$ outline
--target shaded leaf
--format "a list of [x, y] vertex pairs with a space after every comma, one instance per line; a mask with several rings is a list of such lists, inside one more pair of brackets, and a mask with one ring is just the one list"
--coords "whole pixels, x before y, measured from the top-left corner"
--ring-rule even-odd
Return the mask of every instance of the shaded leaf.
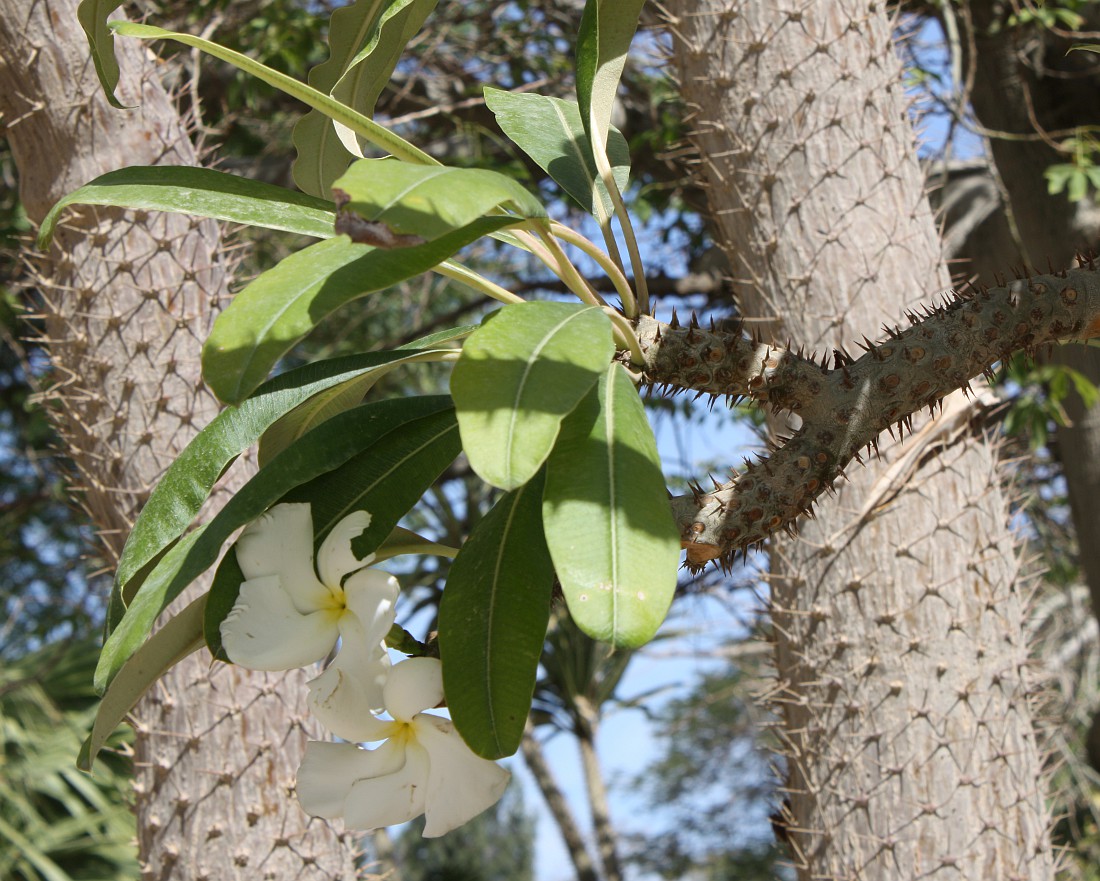
[[577, 57], [576, 89], [583, 123], [595, 148], [601, 151], [606, 149], [612, 113], [622, 72], [645, 0], [587, 0], [580, 24], [576, 53]]
[[120, 70], [114, 51], [114, 36], [107, 23], [109, 15], [122, 5], [122, 0], [80, 0], [77, 11], [77, 17], [87, 37], [92, 55], [92, 59], [102, 88], [110, 104], [118, 109], [125, 109], [116, 97], [115, 93], [120, 77]]
[[554, 573], [543, 533], [541, 510], [543, 479], [541, 472], [527, 484], [503, 496], [474, 529], [451, 566], [439, 609], [439, 644], [448, 707], [454, 723], [471, 749], [483, 758], [496, 759], [513, 754], [522, 741], [549, 619]]

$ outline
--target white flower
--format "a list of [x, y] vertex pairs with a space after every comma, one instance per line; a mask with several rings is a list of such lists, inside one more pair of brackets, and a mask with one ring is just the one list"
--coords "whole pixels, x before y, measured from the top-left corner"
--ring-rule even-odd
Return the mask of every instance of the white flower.
[[391, 664], [382, 642], [393, 623], [399, 586], [394, 578], [379, 570], [366, 568], [374, 556], [359, 561], [351, 550], [351, 540], [368, 527], [371, 515], [360, 510], [338, 522], [321, 546], [315, 572], [313, 549], [313, 527], [309, 504], [279, 504], [248, 526], [236, 543], [237, 560], [246, 579], [241, 585], [238, 600], [221, 625], [222, 644], [232, 662], [256, 670], [283, 670], [305, 666], [324, 659], [340, 639], [339, 653], [325, 671], [309, 683], [311, 708], [323, 724], [340, 737], [353, 738], [358, 719], [383, 706], [382, 687]]
[[511, 774], [493, 762], [478, 757], [467, 747], [449, 719], [422, 712], [439, 704], [443, 697], [441, 663], [433, 658], [412, 658], [394, 665], [384, 687], [384, 703], [393, 721], [372, 717], [360, 719], [358, 741], [388, 740], [371, 751], [349, 743], [309, 743], [297, 779], [298, 797], [306, 813], [330, 819], [342, 817], [348, 828], [367, 830], [403, 823], [423, 813], [427, 816], [423, 837], [437, 837], [462, 825], [500, 799]]

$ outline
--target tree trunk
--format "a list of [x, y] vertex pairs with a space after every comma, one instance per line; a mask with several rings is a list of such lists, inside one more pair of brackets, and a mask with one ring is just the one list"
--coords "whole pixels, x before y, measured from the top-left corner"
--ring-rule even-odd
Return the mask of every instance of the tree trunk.
[[[109, 556], [116, 559], [134, 517], [161, 471], [219, 407], [199, 378], [198, 349], [227, 290], [217, 226], [210, 221], [86, 209], [69, 217], [48, 256], [31, 256], [52, 366], [47, 397], [80, 479], [79, 498], [100, 531]], [[352, 841], [302, 814], [291, 790], [305, 740], [305, 674], [255, 675], [195, 655], [165, 677], [135, 715], [135, 783], [140, 858], [145, 879], [350, 879], [356, 874]], [[124, 111], [112, 109], [101, 94], [76, 15], [76, 0], [0, 0], [0, 108], [19, 174], [21, 196], [29, 218], [39, 222], [55, 200], [101, 173], [130, 164], [195, 164], [195, 154], [179, 115], [155, 76], [154, 62], [133, 42], [119, 41]]]
[[616, 833], [611, 818], [607, 790], [596, 749], [599, 720], [599, 711], [584, 695], [577, 695], [574, 700], [579, 717], [579, 724], [575, 734], [581, 756], [588, 798], [605, 881], [622, 881], [623, 873], [618, 854]]
[[[801, 540], [773, 543], [771, 585], [777, 679], [774, 696], [785, 744], [788, 839], [800, 879], [994, 878], [1049, 879], [1053, 874], [1040, 761], [1029, 705], [1023, 630], [1024, 599], [1013, 586], [1016, 564], [993, 448], [979, 432], [929, 442], [919, 434], [904, 443], [927, 442], [911, 477], [888, 491], [884, 474], [902, 451], [894, 444], [856, 473], [804, 528]], [[949, 283], [915, 155], [887, 17], [881, 3], [815, 0], [793, 6], [755, 0], [681, 0], [670, 5], [676, 60], [710, 194], [716, 234], [731, 258], [743, 315], [764, 320], [776, 337], [825, 352], [870, 335]]]
[[596, 871], [575, 818], [564, 795], [559, 788], [547, 763], [540, 744], [535, 736], [533, 728], [529, 721], [520, 747], [526, 764], [533, 776], [561, 833], [575, 870], [577, 881], [600, 881]]
[[[1071, 266], [1076, 255], [1100, 248], [1100, 209], [1088, 200], [1072, 204], [1064, 193], [1050, 194], [1043, 172], [1049, 165], [1069, 161], [1036, 133], [1100, 125], [1095, 95], [1100, 83], [1100, 59], [1086, 52], [1066, 53], [1072, 41], [1036, 28], [1013, 28], [1008, 23], [1012, 8], [990, 0], [973, 0], [962, 10], [966, 33], [961, 43], [971, 86], [969, 97], [977, 119], [989, 130], [1021, 136], [1014, 138], [991, 137], [989, 146], [1010, 205], [1006, 206], [1021, 242], [1004, 242], [994, 255], [969, 255], [972, 269], [991, 279], [991, 268], [1007, 275], [1010, 265]], [[1065, 406], [1070, 423], [1057, 429], [1057, 454], [1063, 466], [1077, 540], [1082, 578], [1089, 586], [1094, 614], [1100, 613], [1100, 403], [1088, 409], [1073, 388]], [[1095, 384], [1100, 384], [1100, 350], [1073, 344], [1056, 348], [1049, 360], [1079, 370]], [[1095, 715], [1088, 739], [1089, 762], [1100, 770], [1100, 713]], [[1093, 11], [1083, 27], [1093, 29], [1100, 25], [1100, 15]], [[994, 258], [1005, 262], [990, 266]]]

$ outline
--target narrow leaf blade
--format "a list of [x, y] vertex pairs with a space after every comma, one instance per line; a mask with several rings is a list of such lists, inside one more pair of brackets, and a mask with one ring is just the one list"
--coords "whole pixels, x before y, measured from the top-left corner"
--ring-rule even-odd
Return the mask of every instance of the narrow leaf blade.
[[562, 421], [596, 383], [614, 352], [610, 322], [598, 308], [566, 303], [537, 302], [509, 305], [500, 310], [468, 339], [451, 377], [451, 390], [458, 413], [464, 448], [474, 470], [487, 482], [504, 489], [516, 489], [534, 476], [552, 450]]
[[611, 118], [621, 75], [645, 0], [587, 0], [579, 29], [577, 48], [577, 76], [576, 87], [582, 120], [594, 147], [601, 151], [606, 149]]
[[253, 281], [235, 297], [231, 305], [219, 315], [202, 351], [203, 375], [214, 391], [223, 401], [236, 402], [246, 397], [266, 376], [282, 356], [317, 325], [322, 319], [353, 299], [380, 290], [435, 267], [464, 246], [515, 221], [503, 216], [478, 220], [468, 226], [420, 246], [389, 250], [356, 243], [343, 236], [314, 244], [291, 255]]
[[541, 510], [543, 479], [541, 471], [531, 482], [503, 496], [469, 536], [452, 565], [442, 597], [439, 615], [439, 642], [447, 701], [454, 723], [471, 749], [483, 758], [496, 759], [513, 754], [519, 746], [530, 707], [549, 618], [554, 574], [543, 532]]
[[591, 637], [623, 647], [636, 647], [651, 639], [666, 615], [675, 590], [681, 542], [670, 510], [654, 438], [637, 392], [622, 365], [612, 364], [598, 385], [569, 419], [549, 461], [543, 512], [547, 542], [572, 616], [580, 628]]
[[61, 212], [70, 205], [102, 205], [133, 209], [174, 212], [325, 238], [333, 236], [335, 211], [332, 203], [267, 183], [209, 169], [180, 166], [134, 166], [106, 173], [66, 196], [53, 206], [43, 221], [38, 238], [39, 248], [48, 247]]
[[122, 5], [122, 0], [81, 0], [78, 6], [77, 13], [78, 20], [86, 34], [92, 54], [92, 59], [102, 88], [110, 104], [116, 108], [123, 109], [115, 94], [120, 77], [120, 70], [114, 51], [114, 36], [107, 23], [109, 16]]
[[[486, 102], [504, 133], [587, 211], [594, 216], [609, 217], [613, 212], [612, 200], [599, 175], [577, 103], [530, 93], [513, 93], [487, 87], [484, 91]], [[625, 138], [618, 129], [611, 126], [608, 143], [608, 153], [619, 190], [624, 192], [629, 182], [629, 149]], [[599, 193], [598, 204], [593, 193]]]

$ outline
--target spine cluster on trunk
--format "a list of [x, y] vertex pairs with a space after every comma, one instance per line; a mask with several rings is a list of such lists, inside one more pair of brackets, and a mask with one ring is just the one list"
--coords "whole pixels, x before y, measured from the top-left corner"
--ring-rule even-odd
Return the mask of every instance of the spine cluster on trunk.
[[1091, 262], [1075, 270], [1023, 278], [995, 288], [973, 287], [949, 294], [945, 302], [908, 315], [910, 328], [887, 328], [883, 341], [863, 342], [864, 353], [857, 359], [842, 351], [833, 352], [833, 367], [785, 347], [764, 344], [735, 332], [702, 328], [694, 318], [687, 326], [642, 318], [636, 328], [645, 358], [645, 378], [652, 386], [719, 396], [744, 397], [777, 410], [790, 410], [802, 418], [802, 428], [768, 455], [707, 492], [697, 485], [691, 494], [671, 501], [691, 568], [716, 560], [722, 563], [781, 529], [791, 530], [795, 522], [865, 449], [875, 449], [881, 431], [911, 428], [912, 416], [926, 406], [934, 413], [937, 403], [1018, 351], [1031, 353], [1043, 345], [1100, 336], [1100, 269]]

